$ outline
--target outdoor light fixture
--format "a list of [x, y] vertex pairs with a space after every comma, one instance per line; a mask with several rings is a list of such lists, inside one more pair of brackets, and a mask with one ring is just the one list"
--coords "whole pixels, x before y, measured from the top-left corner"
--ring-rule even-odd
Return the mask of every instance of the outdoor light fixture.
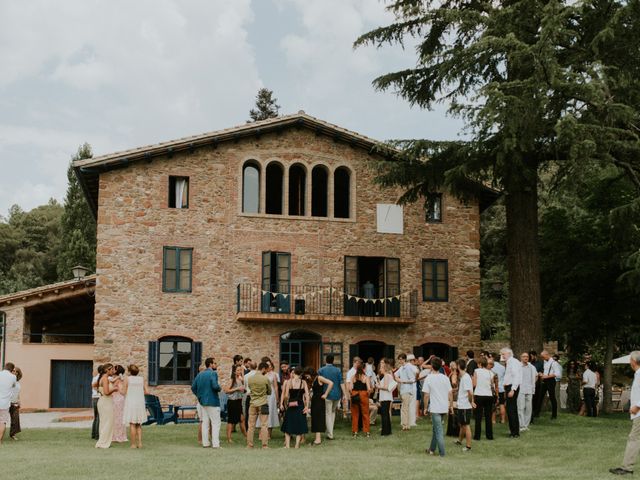
[[90, 270], [82, 266], [79, 265], [72, 268], [72, 271], [74, 279], [79, 280], [82, 278], [84, 278], [89, 271]]

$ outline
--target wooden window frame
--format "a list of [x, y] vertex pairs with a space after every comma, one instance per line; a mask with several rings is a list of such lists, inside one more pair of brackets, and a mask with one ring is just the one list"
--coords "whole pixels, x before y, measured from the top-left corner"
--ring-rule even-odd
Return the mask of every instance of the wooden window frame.
[[[427, 196], [426, 200], [425, 211], [425, 219], [426, 223], [434, 223], [436, 224], [443, 223], [443, 193], [432, 193]], [[433, 202], [435, 201], [439, 202], [440, 206], [440, 219], [433, 219], [431, 216], [433, 212]]]
[[[165, 246], [163, 250], [162, 286], [163, 292], [172, 293], [192, 293], [193, 254], [193, 247], [187, 247]], [[176, 288], [172, 289], [168, 288], [166, 284], [166, 266], [167, 252], [174, 251], [176, 252], [176, 257], [175, 282]], [[182, 251], [190, 251], [189, 276], [189, 284], [188, 288], [183, 288], [180, 284], [180, 256]]]
[[[423, 301], [438, 302], [449, 302], [449, 277], [448, 260], [444, 259], [422, 259], [422, 287]], [[439, 280], [437, 273], [437, 265], [441, 263], [445, 264], [445, 290], [444, 295], [441, 295], [437, 286]], [[426, 291], [426, 270], [428, 264], [432, 268], [433, 296], [427, 296]]]
[[[185, 209], [189, 209], [190, 199], [190, 179], [188, 176], [170, 175], [168, 182], [168, 203], [167, 201], [168, 208], [179, 210]], [[175, 181], [180, 179], [181, 181], [182, 179], [186, 180], [187, 195], [186, 204], [185, 206], [181, 206], [180, 208], [176, 206], [177, 202], [177, 198], [175, 198]], [[175, 205], [171, 206], [171, 200], [173, 194], [174, 204]]]

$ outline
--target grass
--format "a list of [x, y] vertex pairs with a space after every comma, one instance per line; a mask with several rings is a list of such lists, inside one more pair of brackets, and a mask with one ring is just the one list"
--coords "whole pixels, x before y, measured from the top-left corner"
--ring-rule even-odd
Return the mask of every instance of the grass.
[[23, 431], [18, 442], [5, 441], [0, 449], [0, 478], [13, 480], [32, 479], [171, 479], [175, 480], [255, 478], [260, 480], [275, 479], [328, 479], [335, 478], [358, 479], [467, 479], [472, 480], [493, 479], [592, 479], [613, 478], [608, 472], [608, 468], [619, 465], [630, 426], [627, 416], [619, 415], [591, 419], [562, 413], [557, 421], [541, 419], [517, 440], [509, 440], [506, 425], [495, 425], [495, 441], [474, 442], [472, 451], [464, 454], [448, 436], [446, 442], [447, 454], [445, 458], [427, 456], [424, 451], [431, 436], [431, 426], [428, 420], [419, 418], [418, 427], [409, 432], [400, 432], [397, 416], [393, 418], [394, 434], [390, 437], [380, 437], [378, 427], [373, 427], [371, 438], [350, 438], [348, 425], [340, 421], [336, 431], [336, 440], [314, 447], [307, 445], [298, 450], [283, 450], [282, 433], [276, 431], [269, 450], [246, 450], [238, 432], [234, 445], [223, 444], [223, 450], [203, 449], [196, 444], [196, 425], [176, 425], [144, 427], [144, 450], [132, 450], [125, 444], [115, 444], [108, 450], [96, 450], [88, 430], [66, 429], [36, 429]]

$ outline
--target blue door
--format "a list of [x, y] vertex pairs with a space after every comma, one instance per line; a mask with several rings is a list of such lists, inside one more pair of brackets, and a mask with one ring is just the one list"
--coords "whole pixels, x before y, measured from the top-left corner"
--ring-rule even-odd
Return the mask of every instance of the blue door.
[[90, 408], [92, 404], [91, 399], [91, 394], [92, 370], [93, 366], [92, 361], [60, 360], [51, 360], [51, 389], [50, 408]]

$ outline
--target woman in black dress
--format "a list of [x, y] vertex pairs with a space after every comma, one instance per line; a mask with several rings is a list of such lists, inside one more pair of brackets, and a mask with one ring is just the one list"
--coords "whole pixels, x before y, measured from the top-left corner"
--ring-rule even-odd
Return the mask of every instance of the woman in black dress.
[[305, 371], [305, 379], [311, 387], [312, 396], [311, 397], [311, 430], [315, 435], [315, 439], [312, 445], [321, 445], [321, 436], [326, 430], [326, 418], [325, 401], [329, 392], [331, 391], [334, 385], [332, 381], [318, 374], [312, 367], [308, 367]]
[[245, 390], [243, 369], [242, 365], [234, 365], [232, 368], [231, 381], [229, 386], [224, 390], [228, 397], [227, 404], [227, 443], [233, 443], [231, 436], [235, 426], [240, 424], [242, 433], [246, 438], [246, 432], [242, 409], [242, 403]]
[[293, 372], [290, 379], [285, 384], [281, 401], [281, 409], [285, 411], [284, 419], [280, 430], [285, 434], [285, 448], [290, 448], [291, 435], [295, 435], [296, 439], [295, 448], [299, 448], [302, 436], [308, 433], [308, 429], [306, 415], [309, 411], [309, 390], [307, 384], [302, 378], [302, 367], [296, 367]]

